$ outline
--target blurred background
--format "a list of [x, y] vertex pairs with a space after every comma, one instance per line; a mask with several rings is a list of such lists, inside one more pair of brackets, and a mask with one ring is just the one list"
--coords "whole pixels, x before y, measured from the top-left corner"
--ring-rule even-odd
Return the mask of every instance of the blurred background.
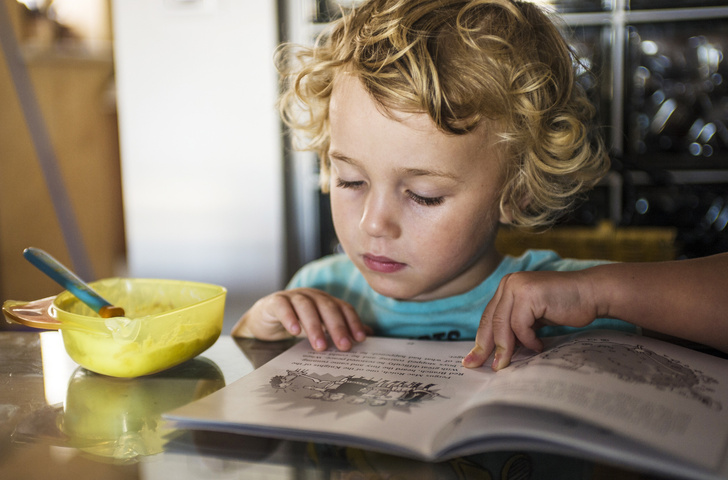
[[[117, 276], [189, 279], [225, 285], [229, 290], [225, 331], [258, 298], [281, 287], [302, 264], [332, 251], [336, 244], [326, 197], [317, 190], [317, 158], [290, 150], [274, 106], [279, 86], [271, 57], [281, 40], [308, 44], [352, 0], [285, 0], [254, 2], [242, 0], [0, 0], [0, 299], [33, 300], [58, 293], [60, 289], [21, 257], [27, 246], [43, 248], [88, 280]], [[503, 252], [516, 254], [526, 248], [554, 248], [564, 256], [640, 261], [695, 257], [728, 250], [728, 66], [723, 51], [728, 48], [728, 1], [566, 0], [548, 4], [562, 17], [564, 32], [585, 66], [579, 79], [597, 108], [599, 125], [613, 155], [613, 170], [573, 213], [548, 232], [526, 234], [503, 229], [497, 243]]]

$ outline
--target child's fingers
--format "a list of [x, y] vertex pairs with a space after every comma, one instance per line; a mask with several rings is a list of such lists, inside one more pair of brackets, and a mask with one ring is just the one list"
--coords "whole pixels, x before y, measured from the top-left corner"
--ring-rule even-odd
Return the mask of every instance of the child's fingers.
[[237, 336], [258, 338], [268, 340], [277, 340], [305, 333], [313, 348], [321, 352], [327, 348], [327, 332], [340, 350], [349, 350], [355, 341], [363, 341], [372, 330], [363, 324], [350, 304], [319, 290], [307, 288], [301, 288], [274, 293], [256, 302], [252, 308], [242, 316], [233, 328], [232, 333]]
[[284, 295], [277, 293], [263, 298], [257, 301], [250, 310], [245, 313], [234, 326], [231, 331], [232, 336], [255, 338], [272, 341], [288, 338], [292, 335], [297, 335], [302, 331], [297, 316], [288, 298]]
[[301, 333], [301, 325], [297, 314], [293, 304], [288, 296], [283, 294], [275, 294], [270, 297], [268, 306], [265, 310], [266, 316], [272, 325], [280, 324], [290, 335], [296, 336]]
[[354, 341], [345, 312], [347, 304], [327, 295], [322, 295], [315, 298], [319, 314], [324, 325], [334, 344], [339, 350], [348, 351], [353, 345]]
[[368, 326], [362, 323], [357, 313], [349, 303], [342, 302], [341, 308], [346, 322], [354, 340], [358, 342], [361, 342], [365, 340], [367, 336], [373, 333], [372, 329]]
[[327, 344], [323, 327], [323, 321], [319, 313], [318, 305], [309, 294], [301, 292], [290, 292], [289, 299], [297, 317], [302, 326], [311, 345], [316, 351], [322, 351], [327, 348]]

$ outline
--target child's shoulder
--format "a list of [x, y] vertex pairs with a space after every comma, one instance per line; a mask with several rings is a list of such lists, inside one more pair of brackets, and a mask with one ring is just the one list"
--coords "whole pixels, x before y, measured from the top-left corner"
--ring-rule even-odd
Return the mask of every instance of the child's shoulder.
[[557, 253], [551, 250], [533, 250], [527, 250], [521, 255], [517, 257], [510, 256], [506, 256], [501, 264], [501, 268], [507, 273], [521, 271], [569, 271], [580, 270], [608, 262], [604, 260], [563, 258]]
[[312, 285], [322, 281], [329, 282], [334, 279], [347, 278], [358, 273], [356, 267], [346, 255], [342, 253], [331, 254], [310, 262], [305, 265], [296, 273], [291, 281], [291, 286]]
[[301, 270], [331, 270], [341, 272], [355, 270], [356, 268], [347, 255], [343, 253], [335, 253], [333, 254], [327, 255], [312, 261], [303, 266]]

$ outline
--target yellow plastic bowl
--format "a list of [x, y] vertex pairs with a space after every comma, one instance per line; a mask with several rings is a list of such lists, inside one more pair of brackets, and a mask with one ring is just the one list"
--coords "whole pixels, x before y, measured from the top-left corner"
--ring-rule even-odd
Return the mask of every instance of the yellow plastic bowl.
[[92, 287], [110, 302], [123, 308], [127, 316], [103, 319], [67, 290], [56, 296], [49, 313], [57, 319], [67, 353], [78, 364], [93, 372], [118, 377], [136, 377], [162, 371], [197, 356], [215, 343], [222, 329], [226, 291], [224, 287], [202, 283], [172, 280], [111, 278], [91, 283]]

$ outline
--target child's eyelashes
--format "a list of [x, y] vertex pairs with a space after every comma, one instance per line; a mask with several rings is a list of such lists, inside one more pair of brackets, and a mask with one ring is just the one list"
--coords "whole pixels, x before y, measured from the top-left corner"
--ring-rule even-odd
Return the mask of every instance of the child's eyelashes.
[[[441, 205], [444, 201], [444, 197], [428, 197], [416, 194], [410, 190], [406, 190], [405, 193], [408, 198], [416, 203], [416, 204], [429, 207]], [[338, 179], [336, 184], [338, 188], [349, 189], [359, 189], [363, 187], [365, 183], [364, 181], [349, 181], [341, 179]]]
[[342, 179], [338, 179], [337, 182], [337, 187], [341, 188], [345, 188], [354, 189], [361, 187], [364, 183], [363, 181], [347, 181]]
[[427, 206], [437, 206], [442, 204], [444, 200], [444, 197], [427, 197], [419, 195], [407, 189], [407, 196], [411, 199], [416, 203], [420, 205]]

